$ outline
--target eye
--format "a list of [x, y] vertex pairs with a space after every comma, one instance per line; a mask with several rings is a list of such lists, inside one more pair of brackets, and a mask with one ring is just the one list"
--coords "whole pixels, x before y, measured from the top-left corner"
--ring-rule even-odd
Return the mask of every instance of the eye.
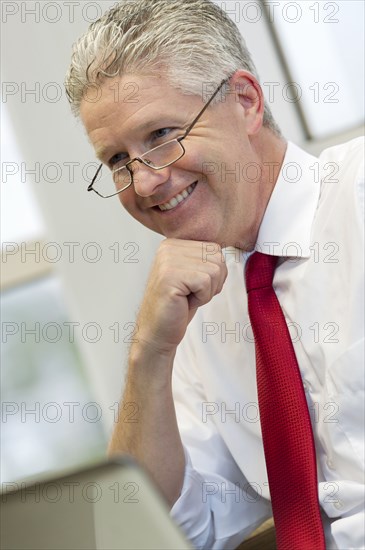
[[108, 163], [110, 167], [114, 169], [118, 167], [122, 166], [126, 164], [128, 160], [128, 155], [125, 153], [118, 153], [111, 158]]
[[173, 128], [162, 128], [153, 132], [153, 138], [160, 139], [169, 136], [169, 134], [175, 129]]

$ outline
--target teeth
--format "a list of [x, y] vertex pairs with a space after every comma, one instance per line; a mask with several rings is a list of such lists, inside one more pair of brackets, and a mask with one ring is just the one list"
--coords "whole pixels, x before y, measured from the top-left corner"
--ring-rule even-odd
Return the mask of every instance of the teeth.
[[173, 209], [174, 208], [180, 203], [183, 201], [191, 194], [195, 187], [195, 184], [193, 184], [179, 194], [174, 197], [168, 202], [161, 205], [159, 205], [160, 210], [164, 211]]

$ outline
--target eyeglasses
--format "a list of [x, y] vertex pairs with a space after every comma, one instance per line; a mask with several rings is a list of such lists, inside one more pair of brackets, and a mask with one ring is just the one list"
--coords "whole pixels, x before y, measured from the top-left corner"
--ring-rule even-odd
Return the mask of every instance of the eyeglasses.
[[169, 166], [176, 162], [184, 156], [185, 150], [182, 141], [186, 138], [223, 86], [232, 77], [228, 77], [221, 82], [219, 86], [203, 108], [195, 118], [181, 137], [166, 142], [129, 161], [122, 160], [118, 162], [111, 175], [102, 173], [103, 164], [100, 164], [90, 184], [86, 191], [93, 191], [102, 198], [109, 198], [118, 194], [124, 191], [134, 183], [134, 174], [137, 170], [138, 162], [154, 170], [160, 170]]

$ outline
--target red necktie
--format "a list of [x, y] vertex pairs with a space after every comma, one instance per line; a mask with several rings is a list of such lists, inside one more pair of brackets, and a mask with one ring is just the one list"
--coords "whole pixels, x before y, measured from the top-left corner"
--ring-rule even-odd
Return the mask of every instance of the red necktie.
[[257, 381], [261, 428], [272, 504], [278, 550], [325, 550], [325, 542], [319, 507], [315, 449], [310, 418], [300, 373], [290, 336], [284, 316], [272, 285], [274, 273], [278, 258], [256, 252], [248, 260], [246, 270], [246, 283], [248, 295], [248, 310], [255, 340]]

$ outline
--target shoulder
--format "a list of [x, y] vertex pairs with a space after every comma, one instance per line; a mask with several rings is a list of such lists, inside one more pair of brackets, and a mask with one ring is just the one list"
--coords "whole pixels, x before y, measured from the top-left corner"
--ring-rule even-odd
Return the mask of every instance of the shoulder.
[[338, 190], [343, 198], [345, 193], [350, 200], [354, 201], [361, 213], [363, 220], [364, 214], [364, 159], [365, 137], [359, 137], [348, 142], [325, 149], [319, 156], [319, 160], [321, 168], [322, 189], [328, 187], [332, 187], [330, 184], [336, 183]]
[[326, 149], [320, 154], [319, 159], [322, 165], [326, 162], [332, 162], [337, 164], [339, 170], [343, 173], [353, 176], [354, 179], [362, 176], [362, 181], [364, 178], [364, 157], [365, 137], [359, 137], [344, 143]]
[[333, 146], [322, 151], [320, 158], [328, 158], [337, 159], [340, 163], [350, 157], [354, 157], [360, 160], [364, 158], [364, 153], [365, 137], [361, 136], [344, 143]]

